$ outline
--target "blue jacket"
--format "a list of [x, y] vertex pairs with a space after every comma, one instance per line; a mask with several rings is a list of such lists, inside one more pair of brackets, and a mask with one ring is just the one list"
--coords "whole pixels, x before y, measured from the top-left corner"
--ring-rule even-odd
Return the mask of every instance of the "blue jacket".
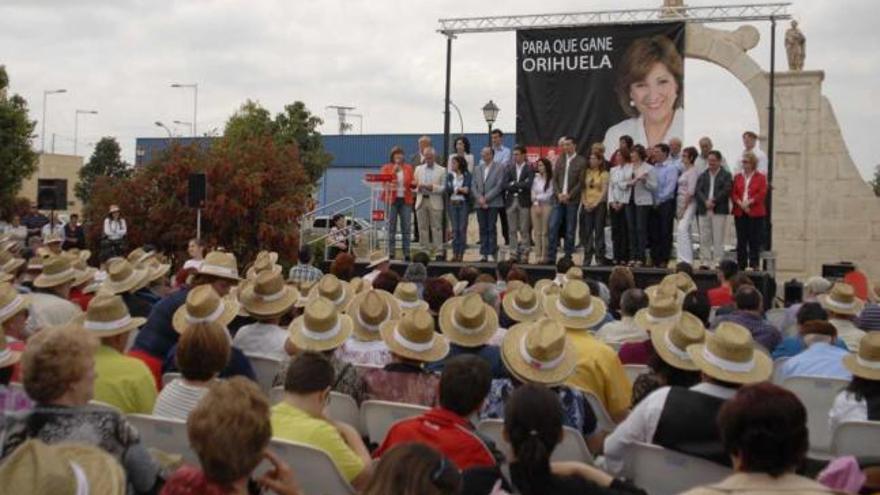
[[[803, 351], [806, 347], [801, 337], [797, 335], [785, 337], [772, 353], [772, 358], [776, 359], [795, 356]], [[845, 343], [840, 339], [835, 339], [834, 345], [839, 348], [846, 350], [848, 349]]]
[[[463, 176], [463, 183], [462, 187], [468, 188], [468, 194], [464, 196], [466, 203], [470, 209], [473, 204], [473, 192], [472, 187], [473, 175], [465, 169], [462, 174]], [[450, 172], [446, 174], [446, 183], [445, 190], [448, 198], [454, 194], [453, 187], [453, 183], [454, 177], [453, 173]]]
[[183, 288], [170, 294], [155, 304], [150, 312], [146, 322], [138, 333], [133, 346], [133, 350], [139, 350], [147, 353], [159, 359], [164, 359], [170, 349], [177, 343], [179, 335], [172, 326], [172, 319], [175, 311], [185, 303], [190, 288]]

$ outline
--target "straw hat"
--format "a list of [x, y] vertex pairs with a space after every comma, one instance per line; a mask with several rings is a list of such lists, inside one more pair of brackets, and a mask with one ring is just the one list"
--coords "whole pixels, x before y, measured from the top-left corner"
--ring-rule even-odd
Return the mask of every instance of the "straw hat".
[[211, 321], [215, 321], [224, 326], [228, 325], [237, 315], [240, 306], [233, 298], [221, 298], [215, 290], [208, 284], [195, 287], [188, 292], [185, 304], [178, 308], [175, 312], [172, 319], [173, 328], [179, 333], [183, 333], [190, 324]]
[[77, 248], [72, 248], [65, 251], [64, 250], [64, 254], [68, 255], [73, 259], [78, 259], [84, 262], [88, 262], [92, 254], [90, 250], [85, 249], [81, 250]]
[[25, 260], [22, 258], [17, 258], [10, 253], [6, 251], [0, 251], [0, 272], [13, 273], [25, 263]]
[[171, 265], [167, 263], [162, 263], [155, 258], [150, 258], [139, 266], [148, 270], [147, 283], [152, 283], [166, 276], [170, 272]]
[[231, 253], [220, 251], [212, 251], [203, 259], [196, 273], [231, 280], [236, 282], [240, 281], [238, 273], [237, 262], [235, 256]]
[[268, 270], [260, 273], [240, 291], [239, 300], [244, 309], [248, 314], [260, 317], [269, 317], [279, 315], [289, 311], [299, 298], [299, 291], [285, 284], [281, 273]]
[[535, 290], [543, 297], [551, 295], [557, 295], [561, 292], [561, 287], [554, 282], [554, 280], [548, 279], [540, 279], [535, 284]]
[[340, 346], [350, 337], [353, 331], [353, 323], [351, 317], [340, 313], [332, 302], [322, 297], [318, 297], [309, 301], [305, 308], [303, 315], [296, 318], [289, 326], [289, 339], [297, 349], [320, 352], [331, 350]]
[[509, 283], [507, 292], [502, 302], [502, 306], [506, 314], [516, 322], [534, 321], [545, 316], [538, 293], [533, 288], [526, 284], [522, 284], [517, 287], [512, 287]]
[[100, 291], [97, 296], [91, 300], [85, 313], [77, 317], [74, 321], [92, 334], [99, 338], [110, 337], [128, 332], [139, 328], [147, 321], [143, 317], [131, 317], [127, 306], [120, 295], [112, 295]]
[[467, 287], [467, 281], [460, 281], [456, 278], [454, 274], [450, 273], [446, 273], [442, 275], [441, 274], [440, 278], [446, 280], [452, 285], [453, 289], [453, 294], [456, 296], [460, 295]]
[[670, 327], [657, 328], [649, 334], [655, 351], [667, 364], [679, 369], [694, 371], [700, 370], [687, 353], [688, 346], [704, 342], [706, 332], [700, 320], [690, 313], [684, 312], [676, 324]]
[[561, 384], [573, 373], [577, 362], [575, 351], [567, 339], [565, 327], [550, 318], [542, 318], [536, 321], [517, 324], [508, 330], [504, 337], [501, 348], [501, 356], [506, 368], [520, 381], [544, 384], [549, 386]]
[[365, 292], [371, 288], [371, 284], [360, 277], [354, 277], [349, 281], [349, 285], [351, 292], [355, 295]]
[[856, 297], [853, 287], [845, 283], [835, 283], [828, 294], [823, 294], [816, 297], [821, 306], [828, 311], [840, 314], [856, 316], [861, 312], [865, 303]]
[[403, 313], [400, 320], [388, 321], [379, 326], [382, 339], [393, 354], [409, 359], [424, 362], [434, 362], [442, 359], [449, 353], [449, 344], [445, 336], [435, 333], [435, 327], [434, 318], [426, 309], [419, 308]]
[[692, 279], [686, 273], [680, 272], [665, 276], [660, 283], [649, 287], [645, 289], [645, 293], [648, 295], [649, 299], [655, 297], [656, 292], [662, 287], [665, 286], [674, 287], [676, 296], [679, 302], [682, 303], [687, 293], [698, 289]]
[[471, 293], [466, 295], [451, 298], [444, 302], [439, 313], [439, 325], [442, 332], [450, 341], [464, 347], [477, 347], [485, 344], [491, 339], [498, 329], [498, 316], [494, 309], [487, 305], [478, 293]]
[[588, 329], [602, 321], [606, 314], [606, 305], [600, 298], [592, 296], [586, 283], [578, 280], [571, 280], [565, 284], [558, 295], [547, 295], [544, 304], [544, 309], [547, 315], [567, 328], [574, 329]]
[[409, 282], [402, 282], [397, 284], [393, 295], [397, 300], [402, 311], [412, 311], [420, 308], [428, 310], [428, 302], [419, 299], [417, 286], [413, 283]]
[[325, 298], [332, 302], [338, 311], [344, 311], [350, 302], [354, 294], [349, 285], [345, 282], [340, 280], [333, 274], [325, 274], [311, 289], [309, 295], [309, 299], [315, 299], [319, 297]]
[[390, 257], [385, 252], [375, 251], [369, 254], [369, 262], [366, 268], [369, 269], [373, 268], [385, 262], [390, 261]]
[[763, 352], [756, 350], [751, 334], [745, 327], [731, 322], [722, 322], [713, 333], [706, 332], [705, 343], [689, 345], [687, 352], [693, 361], [704, 374], [719, 380], [732, 383], [745, 384], [761, 382], [769, 379], [773, 371], [773, 364], [771, 358]]
[[378, 329], [383, 322], [400, 319], [400, 308], [395, 298], [387, 291], [376, 289], [371, 289], [355, 295], [348, 307], [347, 314], [352, 317], [354, 328], [354, 336], [361, 341], [377, 341], [382, 339]]
[[125, 259], [120, 258], [108, 264], [107, 269], [108, 276], [102, 283], [101, 289], [114, 294], [119, 294], [129, 292], [133, 292], [142, 287], [147, 283], [149, 274], [148, 270], [141, 268], [135, 268], [130, 262]]
[[870, 380], [880, 380], [880, 331], [867, 332], [860, 340], [858, 354], [850, 353], [843, 358], [843, 364], [853, 375]]
[[119, 206], [115, 204], [111, 204], [113, 205], [110, 205], [108, 213], [111, 214], [115, 212], [119, 212], [120, 210]]
[[260, 251], [257, 255], [252, 265], [248, 270], [246, 274], [247, 278], [250, 279], [254, 278], [258, 274], [264, 271], [270, 271], [281, 274], [282, 267], [276, 263], [279, 255], [276, 252]]
[[29, 271], [42, 271], [44, 267], [44, 257], [38, 256], [34, 256], [29, 258], [27, 263], [26, 270]]
[[313, 288], [317, 285], [317, 280], [310, 281], [302, 281], [293, 285], [299, 290], [299, 296], [294, 306], [294, 307], [299, 308], [305, 307], [309, 300], [309, 297]]
[[136, 266], [141, 264], [155, 257], [155, 251], [147, 251], [140, 247], [138, 247], [129, 253], [127, 259], [131, 264]]
[[87, 283], [92, 282], [98, 270], [93, 267], [88, 266], [81, 260], [73, 264], [73, 267], [76, 272], [76, 278], [73, 283], [73, 286], [76, 287]]
[[7, 344], [2, 325], [6, 321], [22, 311], [28, 308], [30, 304], [30, 296], [18, 293], [12, 285], [3, 282], [0, 286], [0, 368], [6, 367], [18, 361], [20, 357], [20, 353], [11, 350], [7, 348]]
[[0, 486], [4, 487], [4, 492], [19, 494], [29, 493], [66, 495], [67, 494], [89, 493], [107, 495], [124, 495], [126, 491], [126, 480], [124, 471], [116, 459], [101, 448], [83, 443], [72, 443], [68, 442], [49, 445], [39, 440], [31, 439], [23, 443], [8, 456], [0, 468]]
[[68, 259], [62, 256], [52, 256], [43, 262], [42, 269], [42, 273], [34, 280], [33, 285], [38, 288], [49, 288], [56, 287], [75, 280], [76, 278], [76, 273]]
[[53, 231], [48, 234], [45, 239], [43, 243], [44, 245], [55, 244], [60, 244], [64, 241], [59, 234]]
[[582, 269], [578, 267], [573, 267], [566, 271], [564, 276], [565, 282], [575, 280], [579, 280], [583, 281], [584, 277]]
[[656, 329], [667, 329], [675, 325], [681, 317], [682, 312], [680, 302], [676, 297], [676, 292], [668, 293], [663, 294], [663, 287], [661, 287], [654, 297], [649, 299], [649, 306], [638, 311], [634, 318], [636, 325], [648, 331], [652, 331]]
[[0, 283], [10, 282], [13, 280], [13, 276], [10, 274], [0, 271]]

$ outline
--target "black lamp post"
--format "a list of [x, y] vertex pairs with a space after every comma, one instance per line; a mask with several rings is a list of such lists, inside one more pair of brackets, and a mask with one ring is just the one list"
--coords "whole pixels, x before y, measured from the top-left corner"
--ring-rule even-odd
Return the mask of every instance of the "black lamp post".
[[491, 100], [482, 108], [483, 115], [488, 125], [489, 137], [489, 141], [491, 145], [491, 134], [494, 123], [500, 110], [498, 106]]

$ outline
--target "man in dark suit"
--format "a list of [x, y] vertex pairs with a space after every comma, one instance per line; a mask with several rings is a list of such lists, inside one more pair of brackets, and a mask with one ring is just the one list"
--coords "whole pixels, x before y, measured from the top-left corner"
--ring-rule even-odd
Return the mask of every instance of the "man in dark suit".
[[514, 146], [512, 163], [507, 166], [506, 171], [505, 189], [506, 193], [505, 206], [509, 223], [509, 239], [508, 246], [510, 253], [511, 259], [527, 263], [530, 244], [530, 226], [531, 188], [534, 177], [534, 171], [526, 159], [526, 148], [521, 145]]
[[481, 261], [496, 261], [497, 241], [497, 235], [496, 224], [498, 220], [498, 214], [504, 207], [504, 201], [503, 194], [505, 185], [506, 171], [502, 166], [494, 161], [494, 154], [492, 148], [486, 147], [481, 150], [481, 161], [475, 168], [472, 182], [477, 216], [480, 232], [480, 247]]
[[574, 251], [578, 213], [587, 163], [586, 159], [582, 156], [577, 154], [574, 139], [568, 136], [563, 143], [563, 155], [558, 159], [553, 171], [553, 182], [557, 197], [557, 203], [551, 212], [549, 221], [548, 258], [549, 263], [555, 263], [558, 246], [559, 230], [564, 219], [565, 225], [565, 256], [570, 258]]
[[729, 199], [732, 188], [732, 178], [730, 173], [721, 166], [723, 158], [720, 152], [715, 149], [708, 153], [707, 162], [708, 168], [698, 178], [695, 192], [696, 210], [700, 233], [700, 251], [701, 265], [707, 267], [714, 267], [724, 258], [724, 242], [730, 207]]

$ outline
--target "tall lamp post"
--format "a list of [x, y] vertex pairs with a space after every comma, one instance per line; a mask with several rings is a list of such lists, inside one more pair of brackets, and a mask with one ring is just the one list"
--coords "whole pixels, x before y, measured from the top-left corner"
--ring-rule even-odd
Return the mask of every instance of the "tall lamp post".
[[176, 125], [189, 127], [191, 131], [193, 136], [195, 136], [195, 131], [193, 127], [193, 123], [184, 121], [176, 120], [175, 119], [172, 123]]
[[485, 119], [488, 125], [489, 138], [489, 142], [491, 146], [491, 135], [494, 123], [500, 110], [498, 106], [491, 100], [487, 104], [483, 106], [482, 111]]
[[160, 121], [155, 121], [154, 124], [158, 127], [162, 128], [163, 129], [167, 132], [169, 139], [174, 138], [174, 136], [170, 128]]
[[193, 89], [194, 93], [193, 122], [192, 120], [192, 134], [195, 138], [197, 134], [197, 118], [198, 96], [198, 83], [188, 84], [174, 83], [170, 85], [173, 88], [189, 88]]
[[58, 89], [54, 90], [43, 90], [43, 116], [42, 120], [41, 143], [41, 153], [45, 153], [46, 120], [47, 116], [47, 96], [51, 94], [58, 94], [65, 93], [68, 91], [65, 89]]
[[77, 154], [78, 146], [78, 119], [80, 115], [95, 115], [99, 112], [95, 110], [87, 110], [75, 109], [75, 117], [74, 140], [74, 156], [78, 155]]

